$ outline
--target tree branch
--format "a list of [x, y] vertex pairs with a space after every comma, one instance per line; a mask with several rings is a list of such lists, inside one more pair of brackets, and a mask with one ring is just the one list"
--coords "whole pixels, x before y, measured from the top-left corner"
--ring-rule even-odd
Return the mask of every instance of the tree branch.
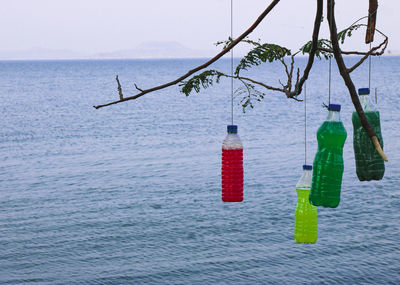
[[265, 88], [270, 90], [277, 91], [285, 93], [285, 90], [283, 89], [270, 86], [262, 82], [257, 81], [253, 79], [246, 77], [245, 77], [239, 76], [241, 77], [236, 77], [241, 80], [245, 80], [261, 86]]
[[[367, 52], [349, 51], [340, 51], [342, 55], [365, 55], [359, 61], [350, 68], [346, 70], [350, 73], [356, 69], [359, 66], [370, 56], [382, 56], [385, 51], [387, 47], [388, 41], [388, 37], [383, 33], [377, 29], [376, 30], [377, 32], [381, 34], [384, 38], [383, 42], [377, 46], [376, 46], [372, 48]], [[326, 48], [322, 47], [318, 47], [317, 50], [332, 54], [334, 50]], [[364, 18], [361, 18], [350, 26], [350, 28], [354, 26], [357, 22], [367, 17], [362, 17]], [[368, 26], [364, 24], [363, 24], [359, 24], [356, 26]], [[377, 50], [382, 49], [379, 51]]]
[[327, 0], [328, 12], [328, 20], [333, 51], [340, 73], [348, 89], [354, 106], [359, 116], [362, 125], [372, 142], [378, 152], [385, 161], [389, 161], [383, 152], [376, 135], [372, 127], [369, 123], [365, 115], [361, 105], [353, 82], [345, 65], [338, 42], [336, 22], [335, 21], [334, 8], [335, 0]]
[[[293, 54], [288, 49], [275, 44], [262, 44], [245, 39], [244, 42], [248, 42], [256, 46], [242, 59], [237, 67], [236, 66], [235, 76], [231, 76], [214, 70], [207, 70], [200, 74], [193, 77], [189, 80], [181, 84], [183, 87], [181, 91], [188, 96], [193, 90], [199, 92], [201, 87], [206, 88], [213, 83], [212, 77], [217, 75], [217, 79], [222, 76], [241, 80], [241, 81], [245, 80], [257, 85], [261, 86], [269, 90], [281, 92], [285, 94], [289, 98], [300, 101], [297, 97], [301, 91], [298, 89], [306, 80], [311, 69], [319, 42], [318, 37], [322, 16], [323, 4], [323, 0], [318, 0], [317, 10], [315, 23], [312, 40], [308, 44], [309, 59], [302, 78], [303, 82], [300, 82], [300, 70], [298, 67], [295, 82], [293, 82], [294, 60], [294, 56], [298, 54], [301, 50]], [[283, 88], [274, 87], [247, 77], [240, 77], [240, 70], [246, 70], [252, 66], [256, 66], [267, 61], [271, 62], [275, 60], [280, 61], [284, 67], [285, 72], [287, 77], [285, 86], [280, 80], [279, 82]], [[290, 66], [285, 62], [284, 57], [290, 55], [291, 55], [291, 61]], [[242, 106], [252, 105], [246, 100]], [[224, 43], [229, 44], [230, 41], [220, 42], [217, 44]], [[292, 89], [293, 83], [296, 88]], [[204, 82], [208, 83], [205, 85], [202, 83]], [[254, 90], [254, 88], [249, 89]]]
[[316, 51], [318, 47], [318, 40], [321, 23], [322, 19], [323, 7], [323, 0], [317, 0], [317, 9], [314, 23], [314, 27], [312, 37], [312, 45], [311, 49], [309, 53], [308, 61], [303, 73], [303, 76], [298, 81], [295, 86], [295, 90], [290, 92], [287, 92], [286, 95], [289, 98], [293, 98], [295, 97], [302, 92], [302, 87], [304, 83], [308, 78], [309, 73], [313, 64]]
[[[274, 7], [278, 4], [280, 0], [273, 0], [268, 7], [264, 10], [253, 24], [242, 34], [224, 49], [219, 53], [211, 59], [205, 63], [189, 71], [185, 74], [178, 78], [170, 82], [144, 90], [137, 94], [136, 95], [120, 99], [120, 100], [100, 105], [92, 106], [97, 109], [119, 103], [127, 101], [136, 99], [148, 93], [152, 92], [172, 86], [177, 84], [188, 77], [200, 70], [205, 68], [213, 63], [227, 53], [242, 40], [247, 36], [258, 26]], [[319, 0], [317, 1], [323, 1]]]
[[282, 92], [286, 94], [287, 98], [295, 99], [297, 101], [301, 101], [296, 98], [302, 91], [302, 87], [304, 83], [308, 78], [309, 73], [312, 67], [314, 60], [315, 54], [318, 48], [318, 38], [322, 19], [323, 5], [323, 0], [317, 0], [317, 9], [314, 23], [314, 27], [312, 37], [312, 45], [309, 54], [308, 61], [303, 73], [303, 75], [300, 79], [300, 72], [298, 68], [297, 75], [294, 90], [292, 90], [292, 81], [294, 65], [294, 57], [297, 53], [292, 55], [291, 60], [290, 72], [287, 65], [283, 59], [279, 61], [284, 65], [286, 74], [288, 78], [287, 85], [284, 85], [280, 82], [283, 88], [276, 88], [254, 80], [249, 78], [242, 78], [248, 80], [254, 83], [262, 86], [270, 90]]
[[385, 45], [381, 52], [381, 54], [383, 54], [385, 49], [386, 49], [388, 41], [388, 38], [387, 38], [378, 46], [373, 48], [368, 52], [355, 64], [351, 68], [347, 69], [347, 72], [350, 73], [353, 71], [365, 61], [374, 51], [379, 49], [380, 48], [384, 45]]
[[[378, 52], [374, 52], [370, 53], [368, 50], [368, 52], [350, 51], [343, 51], [342, 49], [341, 53], [344, 55], [368, 55], [366, 54], [373, 56], [379, 56], [383, 55], [384, 51], [385, 51], [386, 47], [384, 49]], [[327, 52], [329, 53], [333, 53], [333, 50], [325, 48], [319, 47], [318, 50], [321, 51]]]

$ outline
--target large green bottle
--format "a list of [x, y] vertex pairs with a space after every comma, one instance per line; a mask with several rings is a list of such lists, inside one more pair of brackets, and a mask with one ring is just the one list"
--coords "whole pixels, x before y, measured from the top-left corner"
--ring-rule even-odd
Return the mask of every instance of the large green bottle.
[[[385, 168], [384, 161], [375, 148], [366, 132], [362, 126], [357, 112], [353, 112], [352, 119], [354, 131], [353, 136], [353, 143], [356, 165], [356, 171], [359, 181], [381, 180], [384, 176]], [[380, 113], [374, 109], [370, 101], [369, 88], [360, 88], [358, 91], [360, 96], [359, 97], [365, 115], [368, 121], [373, 128], [376, 134], [382, 148], [383, 150], [383, 142], [380, 124]]]
[[294, 238], [297, 243], [315, 243], [317, 240], [317, 208], [309, 203], [309, 197], [311, 185], [312, 173], [312, 165], [303, 165], [303, 174], [297, 184], [296, 189], [298, 197], [295, 213], [295, 217]]
[[341, 106], [336, 104], [330, 104], [328, 108], [329, 112], [327, 119], [320, 127], [317, 132], [318, 148], [313, 165], [313, 171], [312, 184], [309, 199], [310, 203], [316, 206], [319, 206], [335, 208], [339, 205], [343, 170], [343, 148], [347, 135], [347, 133], [340, 119], [340, 110]]

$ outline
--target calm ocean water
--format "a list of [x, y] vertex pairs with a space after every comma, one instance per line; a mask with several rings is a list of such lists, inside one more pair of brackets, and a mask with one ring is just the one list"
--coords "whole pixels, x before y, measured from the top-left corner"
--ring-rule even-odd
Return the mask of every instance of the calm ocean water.
[[[304, 122], [303, 104], [269, 92], [265, 99], [243, 115], [240, 106], [235, 106], [235, 118], [244, 147], [245, 190], [243, 203], [225, 204], [221, 202], [220, 177], [221, 144], [230, 120], [229, 81], [187, 98], [175, 87], [147, 95], [137, 100], [98, 110], [91, 107], [117, 98], [115, 75], [119, 74], [125, 95], [133, 94], [135, 82], [143, 89], [174, 79], [183, 72], [203, 62], [198, 60], [32, 61], [0, 61], [0, 284], [320, 284], [400, 284], [400, 57], [374, 58], [371, 88], [377, 87], [385, 152], [389, 159], [383, 181], [361, 182], [357, 180], [352, 146], [351, 101], [337, 70], [333, 70], [331, 102], [342, 104], [341, 117], [348, 134], [344, 150], [345, 171], [343, 177], [341, 205], [335, 209], [318, 208], [318, 241], [315, 245], [296, 244], [293, 239], [294, 215], [296, 200], [295, 184], [301, 175], [304, 162]], [[311, 164], [317, 147], [315, 132], [328, 114], [321, 104], [328, 101], [328, 62], [317, 62], [307, 85], [308, 117], [307, 162]], [[254, 76], [277, 86], [282, 71], [279, 65], [269, 65], [250, 72]], [[357, 87], [368, 87], [368, 66], [364, 65], [352, 75]], [[229, 60], [221, 60], [215, 67], [229, 71]]]

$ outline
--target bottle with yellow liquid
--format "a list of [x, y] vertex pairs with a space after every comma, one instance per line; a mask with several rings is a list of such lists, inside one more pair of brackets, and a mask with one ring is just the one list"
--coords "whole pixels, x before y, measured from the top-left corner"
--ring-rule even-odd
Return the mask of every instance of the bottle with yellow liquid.
[[295, 212], [295, 219], [294, 238], [297, 243], [315, 243], [317, 240], [317, 208], [309, 203], [309, 196], [311, 187], [312, 177], [312, 165], [303, 165], [303, 174], [297, 184], [296, 189], [298, 197], [297, 204]]

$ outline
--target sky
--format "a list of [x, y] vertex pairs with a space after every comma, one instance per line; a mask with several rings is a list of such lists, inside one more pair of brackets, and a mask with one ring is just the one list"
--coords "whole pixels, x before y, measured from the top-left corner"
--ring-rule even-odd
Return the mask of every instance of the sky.
[[[114, 51], [134, 48], [144, 42], [152, 41], [163, 42], [178, 42], [191, 49], [204, 50], [220, 50], [213, 45], [216, 41], [227, 39], [230, 34], [230, 0], [57, 0], [0, 0], [0, 36], [1, 40], [0, 51], [17, 51], [37, 48], [70, 50], [89, 54]], [[311, 38], [313, 23], [316, 7], [316, 0], [282, 0], [251, 36], [254, 40], [259, 38], [264, 42], [276, 43], [287, 47], [296, 49]], [[398, 30], [400, 26], [400, 18], [397, 14], [400, 10], [400, 0], [379, 0], [377, 27], [390, 37], [388, 49], [400, 54], [400, 38]], [[248, 28], [271, 1], [267, 0], [233, 0], [234, 37]], [[338, 30], [345, 28], [356, 20], [366, 15], [368, 10], [368, 0], [336, 0], [336, 13]], [[364, 36], [361, 32], [359, 37], [352, 38], [348, 48], [366, 49], [366, 45], [363, 42]], [[320, 37], [328, 37], [328, 28], [325, 16]], [[238, 51], [244, 48], [238, 46]]]

